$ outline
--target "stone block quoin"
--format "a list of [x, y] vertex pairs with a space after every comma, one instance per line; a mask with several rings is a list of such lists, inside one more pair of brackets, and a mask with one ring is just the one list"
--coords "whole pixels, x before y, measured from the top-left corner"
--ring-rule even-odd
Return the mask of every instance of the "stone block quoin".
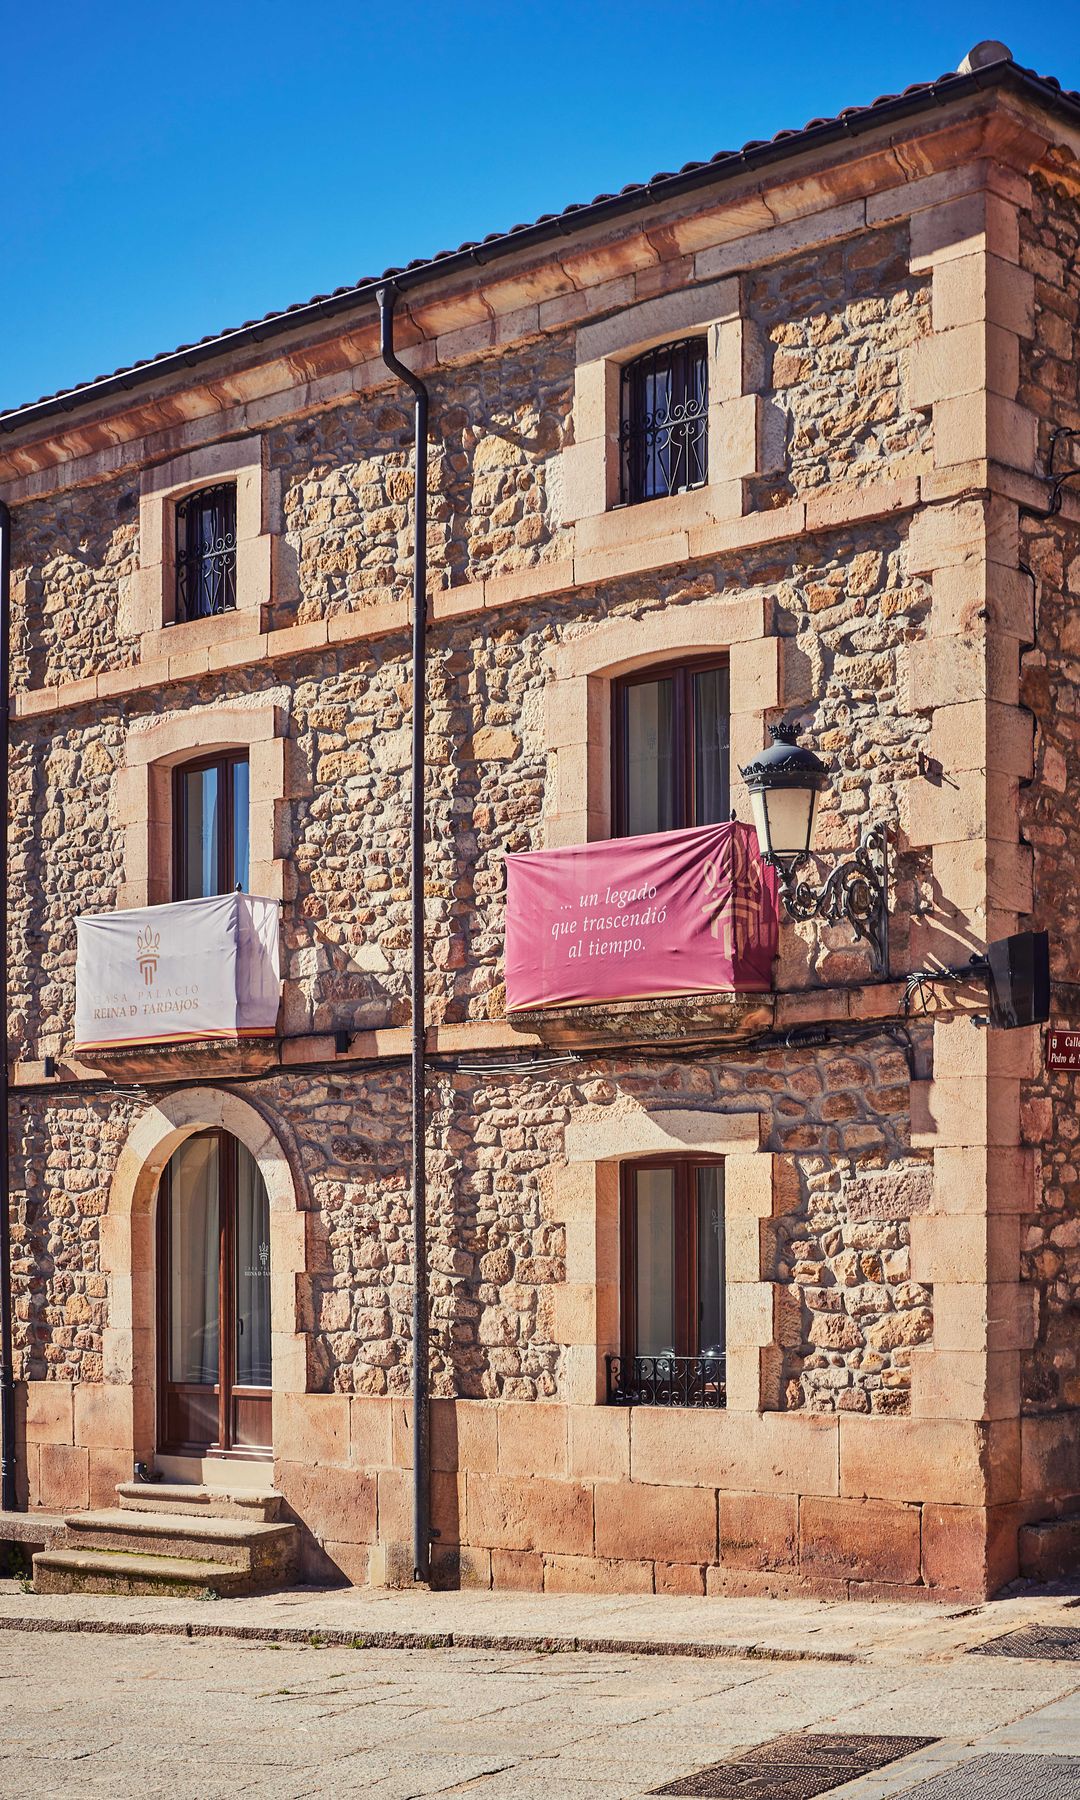
[[[949, 780], [911, 783], [903, 816], [909, 844], [930, 848], [938, 907], [912, 938], [916, 961], [962, 962], [971, 948], [1019, 929], [1032, 904], [1030, 854], [1019, 841], [1018, 786], [1032, 771], [1031, 720], [1019, 705], [1019, 648], [1035, 636], [1031, 585], [1019, 568], [1016, 506], [986, 493], [927, 506], [911, 523], [909, 570], [931, 577], [933, 593], [929, 635], [910, 649], [910, 704], [931, 715], [931, 746]], [[934, 1210], [911, 1221], [912, 1275], [934, 1289], [935, 1342], [912, 1355], [912, 1412], [915, 1418], [1015, 1419], [1020, 1411], [1020, 1358], [1032, 1332], [1031, 1297], [1020, 1286], [1018, 1215], [1034, 1205], [1031, 1165], [1020, 1158], [1020, 1084], [1038, 1051], [1033, 1030], [1003, 1038], [956, 1019], [934, 1024], [934, 1080], [913, 1089], [912, 1142], [935, 1152]], [[934, 467], [943, 474], [993, 464], [1025, 472], [1035, 468], [1038, 421], [1018, 399], [1022, 345], [1034, 330], [1034, 282], [1020, 264], [1019, 207], [1031, 204], [1030, 184], [988, 164], [983, 187], [912, 217], [911, 266], [931, 273], [933, 331], [909, 351], [907, 376], [912, 403], [932, 410]], [[1019, 1494], [1019, 1468], [1013, 1466], [1009, 1499]]]

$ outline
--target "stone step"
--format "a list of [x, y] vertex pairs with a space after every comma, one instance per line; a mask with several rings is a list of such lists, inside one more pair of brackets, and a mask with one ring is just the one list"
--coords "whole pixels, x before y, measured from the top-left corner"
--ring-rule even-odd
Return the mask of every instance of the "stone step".
[[0, 1510], [0, 1543], [16, 1543], [42, 1547], [63, 1539], [65, 1526], [64, 1516], [39, 1509], [34, 1509], [23, 1513], [14, 1513]]
[[65, 1542], [65, 1522], [62, 1516], [38, 1509], [24, 1513], [16, 1513], [0, 1510], [0, 1578], [25, 1575], [30, 1569], [33, 1552]]
[[268, 1523], [277, 1522], [282, 1502], [281, 1496], [272, 1490], [218, 1490], [199, 1485], [133, 1482], [121, 1483], [116, 1490], [121, 1508], [126, 1511], [145, 1513], [161, 1512], [176, 1514], [188, 1511], [203, 1517], [241, 1518]]
[[92, 1593], [109, 1595], [190, 1596], [195, 1594], [242, 1595], [259, 1592], [276, 1584], [259, 1578], [250, 1571], [199, 1559], [99, 1550], [56, 1549], [39, 1552], [33, 1559], [35, 1593], [44, 1594]]
[[1041, 1581], [1059, 1580], [1080, 1572], [1080, 1514], [1070, 1514], [1022, 1526], [1018, 1538], [1020, 1571], [1023, 1578]]
[[132, 1511], [116, 1508], [72, 1514], [66, 1519], [67, 1547], [79, 1551], [99, 1550], [111, 1553], [147, 1554], [206, 1562], [241, 1571], [280, 1584], [291, 1578], [297, 1561], [299, 1533], [295, 1525], [240, 1518]]

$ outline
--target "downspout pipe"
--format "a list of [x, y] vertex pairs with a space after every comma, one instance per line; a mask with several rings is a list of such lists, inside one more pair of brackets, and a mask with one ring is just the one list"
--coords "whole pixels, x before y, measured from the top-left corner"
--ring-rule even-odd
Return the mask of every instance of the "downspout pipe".
[[413, 1579], [420, 1584], [430, 1580], [429, 1286], [428, 1282], [426, 1158], [425, 867], [425, 818], [427, 598], [427, 475], [429, 394], [425, 384], [394, 353], [394, 314], [399, 291], [393, 281], [378, 287], [381, 356], [386, 367], [410, 388], [414, 396], [415, 462], [412, 668], [411, 819], [410, 899], [411, 903], [411, 1052], [412, 1200], [414, 1280], [412, 1329]]
[[10, 561], [11, 520], [8, 506], [0, 501], [0, 1511], [18, 1511], [16, 1484], [16, 1417], [13, 1352], [13, 1309], [11, 1251], [9, 1094], [8, 1065], [8, 860], [10, 673]]

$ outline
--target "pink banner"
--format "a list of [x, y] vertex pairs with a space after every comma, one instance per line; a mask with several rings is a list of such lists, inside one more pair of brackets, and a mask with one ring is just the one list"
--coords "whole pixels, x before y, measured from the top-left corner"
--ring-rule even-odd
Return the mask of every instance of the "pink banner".
[[770, 989], [778, 926], [775, 872], [761, 862], [755, 830], [740, 822], [598, 842], [568, 848], [507, 856], [506, 982], [508, 1011], [596, 1001], [717, 992], [758, 992]]

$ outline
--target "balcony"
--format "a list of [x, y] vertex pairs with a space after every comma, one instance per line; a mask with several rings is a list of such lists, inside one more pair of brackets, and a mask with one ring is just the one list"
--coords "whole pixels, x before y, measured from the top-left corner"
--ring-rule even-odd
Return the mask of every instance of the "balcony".
[[77, 920], [75, 1052], [128, 1052], [135, 1047], [174, 1046], [199, 1042], [234, 1043], [275, 1034], [280, 997], [279, 903], [239, 892], [110, 914], [84, 915]]
[[778, 939], [777, 889], [773, 871], [761, 862], [754, 829], [735, 823], [604, 841], [556, 850], [522, 853], [507, 857], [506, 1004], [508, 1022], [554, 1043], [581, 1046], [646, 1038], [662, 1041], [724, 1038], [734, 1042], [757, 1035], [772, 1023], [772, 966]]
[[641, 1405], [722, 1409], [726, 1405], [725, 1357], [722, 1351], [716, 1350], [693, 1356], [679, 1356], [667, 1351], [656, 1355], [635, 1357], [607, 1356], [607, 1404], [612, 1405]]

